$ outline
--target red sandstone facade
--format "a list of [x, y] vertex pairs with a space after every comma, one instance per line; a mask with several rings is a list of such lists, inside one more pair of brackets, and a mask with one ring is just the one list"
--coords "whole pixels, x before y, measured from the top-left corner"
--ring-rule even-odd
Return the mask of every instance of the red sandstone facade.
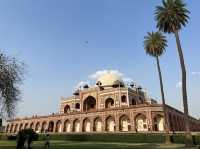
[[[164, 124], [164, 119], [163, 106], [155, 101], [151, 99], [146, 96], [144, 91], [139, 87], [134, 86], [130, 87], [125, 86], [123, 82], [120, 78], [111, 74], [106, 74], [106, 75], [97, 80], [97, 85], [92, 87], [84, 86], [84, 88], [75, 92], [73, 97], [67, 98], [62, 97], [60, 107], [59, 113], [46, 116], [35, 116], [28, 118], [17, 118], [12, 120], [8, 120], [7, 126], [5, 131], [8, 133], [16, 133], [22, 129], [31, 128], [39, 133], [47, 132], [56, 133], [66, 133], [99, 132], [148, 132], [165, 131]], [[184, 118], [183, 113], [172, 107], [166, 106], [167, 117], [169, 122], [169, 127], [170, 131], [185, 131]], [[200, 121], [190, 116], [190, 129], [193, 131], [200, 131]]]

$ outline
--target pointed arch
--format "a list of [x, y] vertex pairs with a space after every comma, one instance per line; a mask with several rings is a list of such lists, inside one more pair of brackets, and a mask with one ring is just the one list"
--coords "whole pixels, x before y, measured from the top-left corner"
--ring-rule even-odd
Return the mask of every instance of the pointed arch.
[[155, 131], [164, 131], [164, 117], [162, 115], [158, 114], [154, 117], [153, 122], [154, 122], [153, 129]]
[[91, 123], [89, 119], [90, 118], [86, 118], [83, 120], [82, 131], [85, 132], [90, 132], [91, 130]]
[[75, 119], [73, 123], [73, 131], [76, 132], [80, 132], [80, 120], [79, 119]]
[[18, 124], [15, 124], [14, 131], [14, 133], [16, 133], [18, 129]]
[[67, 121], [66, 119], [64, 123], [64, 127], [63, 131], [66, 132], [71, 132], [71, 124], [69, 119], [67, 119]]
[[94, 125], [93, 130], [96, 132], [102, 132], [102, 119], [99, 117], [98, 117], [94, 119]]
[[11, 124], [10, 131], [11, 134], [13, 131], [14, 124]]
[[28, 123], [25, 123], [24, 128], [25, 129], [29, 128], [28, 127]]
[[58, 120], [56, 123], [56, 127], [55, 132], [61, 133], [62, 131], [62, 124], [61, 120]]
[[46, 121], [45, 120], [42, 124], [41, 131], [43, 133], [47, 131], [48, 130], [48, 126]]
[[33, 129], [34, 131], [34, 125], [33, 121], [30, 125], [30, 129]]
[[84, 100], [83, 105], [83, 111], [92, 111], [96, 109], [96, 100], [93, 96], [89, 96]]
[[130, 120], [128, 116], [127, 115], [123, 115], [119, 118], [119, 122], [120, 124], [119, 125], [120, 131], [127, 131], [125, 132], [130, 131], [131, 127], [130, 129], [131, 124], [130, 126]]
[[40, 122], [37, 122], [35, 126], [35, 132], [39, 133], [40, 131]]
[[141, 113], [140, 113], [136, 115], [135, 120], [136, 131], [148, 131], [147, 119], [145, 115]]
[[106, 131], [110, 132], [114, 132], [115, 130], [115, 118], [111, 116], [108, 116], [106, 119]]
[[113, 108], [114, 106], [114, 99], [112, 98], [107, 98], [105, 101], [105, 108]]
[[52, 121], [50, 121], [48, 127], [48, 132], [53, 132], [54, 130], [54, 122]]
[[66, 104], [68, 105], [65, 105], [64, 109], [64, 113], [69, 113], [70, 111], [70, 105]]
[[19, 131], [23, 129], [23, 123], [21, 123], [19, 127]]
[[10, 127], [9, 123], [6, 127], [6, 133], [8, 133], [10, 128]]

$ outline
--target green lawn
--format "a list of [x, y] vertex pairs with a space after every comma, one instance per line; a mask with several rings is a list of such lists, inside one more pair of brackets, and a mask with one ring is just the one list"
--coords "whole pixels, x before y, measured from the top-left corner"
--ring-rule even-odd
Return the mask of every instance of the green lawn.
[[[51, 149], [187, 149], [181, 144], [169, 144], [171, 145], [160, 144], [136, 143], [114, 143], [96, 142], [81, 142], [63, 141], [51, 141]], [[0, 149], [15, 149], [16, 144], [15, 141], [0, 141]], [[34, 142], [33, 149], [43, 149], [43, 146], [44, 142], [40, 141]], [[195, 148], [189, 148], [192, 149], [197, 149], [197, 147], [193, 147]]]

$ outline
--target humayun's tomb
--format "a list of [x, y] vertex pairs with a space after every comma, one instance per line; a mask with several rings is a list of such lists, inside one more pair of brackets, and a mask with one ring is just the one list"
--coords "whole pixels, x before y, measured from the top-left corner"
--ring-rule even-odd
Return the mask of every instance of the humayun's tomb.
[[[163, 108], [162, 104], [157, 103], [157, 101], [147, 97], [145, 91], [141, 87], [135, 86], [133, 83], [129, 86], [125, 85], [125, 84], [120, 76], [108, 72], [108, 73], [101, 75], [97, 80], [95, 85], [90, 87], [86, 85], [80, 90], [75, 91], [72, 97], [67, 98], [61, 97], [61, 101], [60, 106], [59, 113], [54, 113], [50, 115], [44, 116], [34, 116], [27, 118], [17, 118], [7, 121], [6, 132], [9, 133], [16, 133], [20, 130], [28, 128], [32, 128], [34, 130], [39, 133], [47, 132], [54, 133], [61, 133], [104, 132], [146, 132], [148, 131], [153, 132], [160, 131], [160, 132], [164, 131], [164, 115]], [[168, 118], [170, 131], [185, 131], [184, 116], [182, 112], [166, 104], [166, 115]], [[190, 116], [190, 127], [191, 131], [200, 131], [200, 121]]]

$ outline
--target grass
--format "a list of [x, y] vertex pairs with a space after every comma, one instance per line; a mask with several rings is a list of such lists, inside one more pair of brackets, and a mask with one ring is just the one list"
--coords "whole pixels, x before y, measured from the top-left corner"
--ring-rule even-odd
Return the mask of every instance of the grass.
[[[65, 141], [58, 141], [52, 140], [51, 143], [51, 149], [186, 149], [183, 144], [171, 144], [167, 145], [163, 144], [143, 143], [123, 143], [101, 142], [89, 142]], [[16, 147], [16, 142], [14, 141], [0, 141], [0, 149], [15, 149]], [[33, 143], [33, 149], [43, 149], [44, 142], [42, 141], [37, 141]], [[193, 147], [195, 148], [189, 148], [192, 149], [197, 149], [197, 147]]]

